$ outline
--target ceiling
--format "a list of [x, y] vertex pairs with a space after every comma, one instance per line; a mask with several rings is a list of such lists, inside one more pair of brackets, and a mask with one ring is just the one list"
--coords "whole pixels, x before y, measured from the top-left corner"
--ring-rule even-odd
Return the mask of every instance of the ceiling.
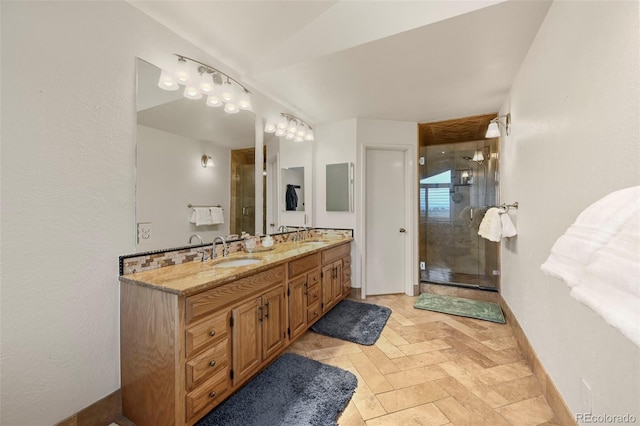
[[355, 117], [420, 122], [437, 121], [495, 112], [502, 105], [518, 70], [550, 5], [551, 0], [469, 1], [131, 1], [134, 6], [237, 71], [242, 81], [286, 106], [293, 112], [316, 124]]

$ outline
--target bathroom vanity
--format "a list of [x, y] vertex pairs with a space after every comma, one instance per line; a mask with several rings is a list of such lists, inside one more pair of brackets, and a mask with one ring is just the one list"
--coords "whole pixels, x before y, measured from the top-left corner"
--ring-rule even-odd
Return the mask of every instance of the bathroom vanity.
[[[123, 414], [138, 425], [192, 425], [267, 366], [310, 326], [350, 293], [350, 255], [351, 237], [323, 241], [280, 243], [271, 251], [249, 256], [242, 253], [203, 262], [190, 262], [121, 276], [121, 370]], [[251, 264], [227, 267], [229, 260], [254, 259]]]

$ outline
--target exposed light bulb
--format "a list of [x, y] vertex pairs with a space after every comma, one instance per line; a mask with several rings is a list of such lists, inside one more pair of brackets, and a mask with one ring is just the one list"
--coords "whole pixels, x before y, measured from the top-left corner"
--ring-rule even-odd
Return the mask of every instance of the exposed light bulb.
[[295, 121], [292, 120], [289, 124], [287, 129], [287, 133], [291, 133], [296, 134], [297, 132], [297, 126], [295, 122]]
[[182, 84], [187, 83], [191, 78], [192, 73], [190, 68], [187, 62], [184, 58], [178, 58], [178, 64], [176, 68], [175, 76], [178, 81]]
[[277, 128], [275, 134], [277, 136], [284, 136], [286, 135], [286, 131], [285, 129]]
[[304, 127], [302, 126], [300, 126], [296, 134], [299, 137], [304, 138], [306, 134], [306, 131]]
[[220, 95], [224, 102], [231, 102], [235, 104], [235, 102], [234, 102], [237, 98], [237, 92], [235, 87], [231, 82], [227, 82], [221, 86], [221, 90]]
[[209, 73], [205, 72], [204, 71], [201, 75], [200, 80], [198, 86], [198, 90], [205, 95], [211, 93], [214, 89], [214, 84], [212, 78], [212, 77]]
[[228, 113], [238, 113], [240, 110], [236, 104], [231, 102], [226, 102], [225, 104], [224, 111]]
[[158, 87], [164, 90], [173, 91], [177, 90], [179, 87], [177, 81], [172, 74], [167, 71], [162, 70], [158, 83]]
[[183, 93], [184, 97], [188, 98], [189, 99], [199, 99], [203, 97], [202, 93], [200, 93], [196, 87], [192, 86], [186, 86]]
[[295, 134], [296, 133], [292, 133], [288, 132], [287, 134], [286, 132], [286, 139], [288, 140], [292, 140], [296, 137]]
[[215, 107], [219, 107], [223, 105], [224, 104], [221, 98], [215, 93], [213, 93], [207, 96], [206, 105], [208, 106]]
[[249, 112], [252, 108], [251, 102], [249, 94], [245, 91], [243, 91], [240, 95], [238, 99], [238, 107], [242, 110], [249, 110]]
[[272, 133], [276, 132], [276, 125], [273, 123], [267, 122], [265, 125], [264, 132], [268, 133]]
[[277, 124], [277, 129], [286, 129], [288, 126], [288, 121], [285, 119], [287, 118], [281, 117]]

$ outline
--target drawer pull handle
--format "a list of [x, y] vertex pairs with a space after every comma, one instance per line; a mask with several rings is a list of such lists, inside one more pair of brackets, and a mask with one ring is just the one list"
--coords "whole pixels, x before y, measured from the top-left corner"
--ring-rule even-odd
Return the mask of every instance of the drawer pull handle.
[[314, 311], [314, 315], [318, 315], [318, 312], [316, 311]]
[[209, 393], [209, 397], [212, 398], [214, 398], [216, 396], [216, 392], [214, 391], [213, 391]]
[[209, 365], [210, 367], [214, 367], [216, 365], [216, 361], [210, 361]]
[[213, 337], [214, 335], [215, 337], [216, 332], [213, 330], [209, 332], [209, 336]]

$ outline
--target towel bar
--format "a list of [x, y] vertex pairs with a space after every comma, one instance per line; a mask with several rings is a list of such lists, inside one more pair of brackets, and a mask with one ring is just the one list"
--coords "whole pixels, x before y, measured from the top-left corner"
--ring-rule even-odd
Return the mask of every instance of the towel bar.
[[188, 208], [203, 207], [217, 207], [223, 209], [221, 210], [225, 210], [219, 204], [217, 205], [196, 205], [188, 204], [187, 206]]

